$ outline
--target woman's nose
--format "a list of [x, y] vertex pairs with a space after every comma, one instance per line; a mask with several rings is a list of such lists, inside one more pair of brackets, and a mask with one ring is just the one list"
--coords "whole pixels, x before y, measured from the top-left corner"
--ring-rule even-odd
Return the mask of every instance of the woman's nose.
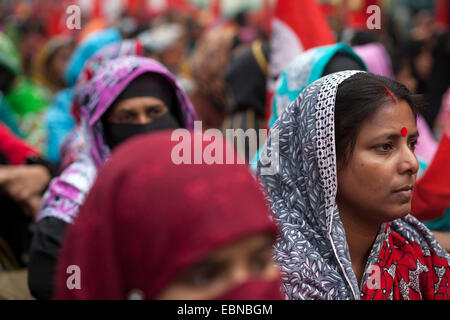
[[237, 285], [244, 282], [249, 280], [251, 277], [251, 273], [247, 266], [244, 263], [237, 265], [232, 269], [231, 280], [233, 284]]
[[144, 113], [140, 113], [138, 119], [138, 124], [146, 124], [151, 122], [153, 120]]
[[419, 169], [419, 164], [416, 156], [414, 152], [408, 147], [406, 147], [404, 152], [402, 153], [402, 157], [401, 162], [399, 168], [401, 174], [407, 173], [408, 174], [413, 175], [417, 173]]

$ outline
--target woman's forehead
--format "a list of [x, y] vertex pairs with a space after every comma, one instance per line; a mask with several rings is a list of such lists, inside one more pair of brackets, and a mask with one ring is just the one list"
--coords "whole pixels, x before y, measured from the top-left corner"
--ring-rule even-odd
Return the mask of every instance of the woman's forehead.
[[390, 103], [378, 108], [375, 113], [365, 120], [361, 127], [360, 134], [368, 136], [373, 136], [378, 135], [382, 132], [388, 132], [397, 133], [401, 136], [405, 131], [408, 133], [412, 133], [417, 130], [416, 123], [416, 118], [409, 104], [405, 100], [401, 100], [396, 103]]
[[160, 99], [156, 97], [148, 96], [144, 97], [136, 97], [128, 98], [116, 104], [113, 108], [118, 111], [124, 110], [137, 109], [145, 107], [158, 106], [165, 106], [167, 107], [164, 102]]

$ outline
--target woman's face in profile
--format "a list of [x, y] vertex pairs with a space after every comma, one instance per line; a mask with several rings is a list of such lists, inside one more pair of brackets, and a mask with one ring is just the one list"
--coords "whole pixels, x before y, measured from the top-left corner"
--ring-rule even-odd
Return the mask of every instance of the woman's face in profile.
[[168, 300], [204, 300], [216, 298], [240, 284], [250, 280], [258, 279], [270, 281], [279, 277], [279, 270], [276, 266], [272, 258], [272, 248], [274, 241], [273, 234], [262, 233], [248, 236], [216, 250], [204, 259], [188, 269], [182, 275], [169, 285], [158, 295], [157, 299]]
[[408, 214], [411, 209], [411, 200], [417, 172], [419, 167], [414, 151], [418, 136], [415, 119], [409, 104], [402, 100], [381, 107], [369, 118], [362, 124], [352, 153], [348, 156], [348, 160], [338, 171], [338, 188], [337, 201], [340, 210], [351, 212], [353, 218], [365, 222], [378, 224], [394, 220]]

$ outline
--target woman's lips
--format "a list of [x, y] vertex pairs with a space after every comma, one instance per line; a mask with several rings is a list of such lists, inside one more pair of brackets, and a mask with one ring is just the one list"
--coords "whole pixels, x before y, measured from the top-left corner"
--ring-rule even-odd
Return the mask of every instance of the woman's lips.
[[413, 192], [413, 187], [411, 186], [407, 187], [405, 187], [398, 190], [392, 192], [394, 196], [399, 198], [401, 202], [408, 202], [411, 200]]

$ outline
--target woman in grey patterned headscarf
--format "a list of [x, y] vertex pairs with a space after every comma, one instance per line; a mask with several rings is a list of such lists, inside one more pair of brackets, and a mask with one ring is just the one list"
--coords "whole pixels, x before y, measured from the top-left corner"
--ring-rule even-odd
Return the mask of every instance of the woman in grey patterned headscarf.
[[282, 272], [284, 288], [289, 299], [448, 299], [450, 295], [448, 284], [450, 256], [444, 251], [426, 227], [409, 214], [412, 192], [418, 168], [414, 147], [417, 140], [416, 118], [418, 107], [417, 99], [402, 85], [386, 78], [359, 71], [345, 71], [332, 74], [316, 81], [307, 87], [294, 102], [289, 105], [272, 128], [257, 168], [267, 191], [270, 204], [281, 232], [275, 247], [275, 258]]

